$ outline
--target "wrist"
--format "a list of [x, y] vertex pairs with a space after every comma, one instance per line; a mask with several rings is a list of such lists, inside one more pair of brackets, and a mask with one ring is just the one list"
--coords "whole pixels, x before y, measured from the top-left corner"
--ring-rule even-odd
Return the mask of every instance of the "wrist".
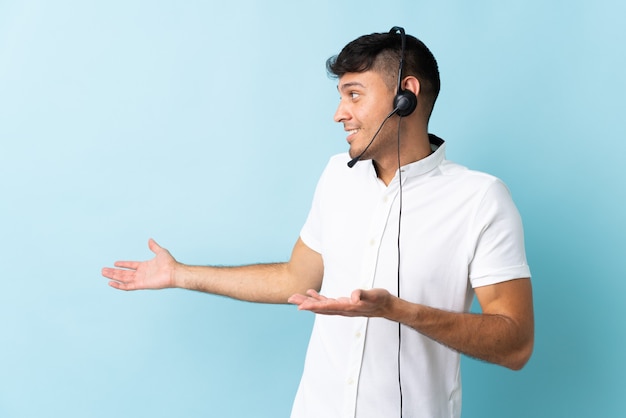
[[389, 305], [386, 316], [387, 319], [404, 324], [411, 324], [421, 311], [422, 305], [409, 302], [396, 296], [392, 296]]
[[173, 265], [171, 269], [170, 278], [171, 288], [187, 288], [186, 283], [186, 276], [188, 276], [187, 271], [187, 266], [181, 263], [174, 261]]

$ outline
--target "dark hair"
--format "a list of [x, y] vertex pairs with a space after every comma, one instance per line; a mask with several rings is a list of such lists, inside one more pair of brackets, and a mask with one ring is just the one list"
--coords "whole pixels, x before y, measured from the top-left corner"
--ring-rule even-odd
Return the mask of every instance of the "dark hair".
[[[362, 36], [347, 44], [339, 54], [327, 59], [326, 66], [328, 75], [336, 79], [347, 73], [358, 73], [373, 70], [381, 74], [389, 88], [395, 91], [397, 84], [397, 80], [401, 51], [401, 36], [396, 33], [375, 33]], [[406, 35], [406, 40], [403, 73], [403, 77], [410, 76], [416, 77], [420, 83], [420, 91], [418, 99], [425, 99], [431, 113], [440, 90], [440, 82], [438, 66], [434, 56], [422, 41], [410, 35]]]

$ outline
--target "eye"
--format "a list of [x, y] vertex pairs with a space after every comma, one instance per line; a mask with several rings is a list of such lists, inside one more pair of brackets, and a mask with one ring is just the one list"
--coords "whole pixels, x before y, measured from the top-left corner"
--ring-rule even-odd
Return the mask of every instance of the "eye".
[[[354, 91], [352, 92], [348, 92], [345, 96], [344, 94], [343, 98], [348, 98], [353, 101], [359, 98], [360, 96], [360, 94], [358, 92]], [[339, 98], [340, 102], [342, 99], [342, 95], [340, 95]]]

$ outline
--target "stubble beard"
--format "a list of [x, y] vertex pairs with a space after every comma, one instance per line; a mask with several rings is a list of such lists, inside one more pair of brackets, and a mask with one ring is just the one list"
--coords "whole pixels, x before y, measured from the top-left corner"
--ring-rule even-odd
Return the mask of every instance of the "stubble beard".
[[[348, 153], [351, 159], [355, 158], [363, 153], [359, 160], [372, 160], [377, 158], [375, 157], [385, 151], [385, 147], [391, 149], [391, 139], [396, 135], [389, 129], [394, 129], [386, 124], [372, 141], [372, 138], [376, 131], [367, 134], [372, 135], [359, 139], [364, 141], [363, 142], [358, 150], [351, 145]], [[389, 124], [390, 120], [386, 122]], [[394, 150], [396, 149], [394, 145]]]

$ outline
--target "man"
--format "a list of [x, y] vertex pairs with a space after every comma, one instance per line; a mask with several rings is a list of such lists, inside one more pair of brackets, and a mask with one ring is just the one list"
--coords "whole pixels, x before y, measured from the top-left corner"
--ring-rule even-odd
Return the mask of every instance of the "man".
[[[340, 102], [334, 117], [346, 130], [349, 153], [332, 157], [319, 181], [309, 216], [288, 262], [234, 267], [185, 266], [150, 239], [149, 246], [156, 256], [145, 262], [118, 262], [102, 271], [114, 288], [126, 290], [180, 287], [255, 302], [296, 304], [299, 309], [317, 313], [301, 380], [291, 417], [459, 417], [461, 404], [460, 353], [513, 369], [523, 368], [533, 349], [534, 327], [530, 274], [525, 255], [521, 220], [505, 185], [494, 177], [466, 169], [445, 159], [445, 142], [428, 132], [428, 121], [439, 91], [439, 75], [436, 61], [424, 44], [395, 26], [390, 32], [363, 36], [345, 46], [339, 55], [327, 61], [328, 72], [337, 77]], [[478, 314], [468, 313], [474, 293], [483, 311]]]

